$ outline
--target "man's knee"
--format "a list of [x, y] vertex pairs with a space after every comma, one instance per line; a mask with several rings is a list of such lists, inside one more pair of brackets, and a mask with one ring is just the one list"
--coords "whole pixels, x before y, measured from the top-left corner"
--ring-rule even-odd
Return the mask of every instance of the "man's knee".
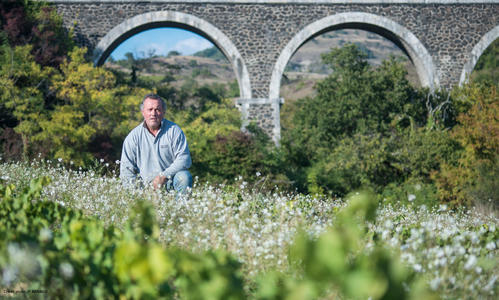
[[187, 187], [192, 188], [193, 182], [192, 176], [189, 171], [185, 170], [183, 170], [178, 172], [174, 175], [173, 182], [173, 186], [176, 191], [182, 191], [187, 188]]

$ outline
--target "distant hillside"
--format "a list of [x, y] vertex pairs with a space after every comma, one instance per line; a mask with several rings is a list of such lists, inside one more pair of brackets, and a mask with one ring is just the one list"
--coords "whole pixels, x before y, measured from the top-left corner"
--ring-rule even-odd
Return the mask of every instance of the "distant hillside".
[[226, 61], [226, 58], [219, 49], [215, 47], [212, 47], [195, 53], [191, 56], [210, 58], [220, 62]]
[[[379, 65], [384, 59], [388, 59], [391, 55], [401, 57], [407, 61], [410, 81], [418, 85], [418, 81], [413, 66], [402, 51], [390, 41], [376, 34], [360, 30], [339, 30], [326, 33], [312, 39], [302, 46], [293, 56], [286, 67], [281, 86], [281, 96], [287, 100], [294, 100], [314, 94], [314, 84], [331, 72], [321, 61], [321, 54], [329, 52], [331, 48], [341, 47], [347, 43], [354, 43], [367, 53], [369, 63]], [[181, 86], [185, 80], [195, 79], [199, 84], [207, 84], [218, 83], [229, 84], [235, 80], [235, 75], [232, 67], [218, 48], [212, 47], [188, 56], [153, 57], [136, 61], [138, 76], [155, 77], [168, 75], [173, 86]], [[131, 74], [131, 66], [129, 61], [119, 61], [115, 62], [106, 62], [105, 66], [122, 72], [126, 74]]]
[[293, 56], [287, 66], [287, 70], [292, 71], [327, 74], [331, 71], [324, 67], [321, 61], [321, 54], [327, 53], [333, 48], [341, 47], [348, 43], [354, 43], [367, 54], [368, 62], [374, 65], [379, 65], [383, 60], [387, 59], [392, 55], [398, 57], [406, 58], [405, 54], [392, 42], [376, 34], [361, 30], [339, 30], [326, 33], [312, 39], [302, 46]]
[[323, 64], [321, 60], [321, 54], [327, 53], [333, 48], [341, 47], [348, 43], [354, 43], [367, 54], [368, 62], [373, 65], [380, 65], [382, 61], [388, 59], [392, 56], [400, 58], [405, 62], [408, 72], [408, 78], [414, 85], [419, 86], [419, 81], [414, 67], [402, 50], [398, 48], [395, 44], [379, 35], [369, 32], [361, 30], [348, 30], [339, 30], [326, 33], [312, 39], [302, 46], [292, 57], [285, 70], [281, 84], [281, 95], [285, 100], [290, 101], [313, 95], [315, 83], [329, 74], [333, 71]]
[[[227, 84], [235, 80], [235, 75], [230, 65], [226, 59], [222, 62], [209, 58], [197, 56], [176, 56], [164, 57], [160, 56], [138, 60], [134, 62], [137, 69], [137, 76], [150, 79], [156, 81], [166, 81], [170, 82], [172, 86], [177, 87], [181, 86], [188, 80], [194, 79], [200, 85], [218, 83], [222, 83]], [[103, 65], [107, 68], [115, 70], [120, 72], [126, 76], [132, 73], [131, 63], [127, 61], [108, 62]]]
[[496, 39], [484, 52], [479, 59], [472, 74], [472, 80], [481, 82], [485, 82], [487, 81], [497, 85], [499, 85], [499, 39]]

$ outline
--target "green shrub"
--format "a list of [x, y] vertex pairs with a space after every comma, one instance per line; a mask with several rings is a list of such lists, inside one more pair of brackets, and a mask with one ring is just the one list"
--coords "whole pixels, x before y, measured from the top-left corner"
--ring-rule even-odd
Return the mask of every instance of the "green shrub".
[[436, 182], [441, 200], [457, 205], [485, 202], [499, 203], [497, 191], [498, 182], [499, 140], [499, 99], [496, 86], [470, 84], [456, 91], [456, 99], [460, 100], [461, 114], [457, 117], [458, 123], [451, 131], [452, 136], [462, 148], [455, 155], [456, 159], [452, 161], [446, 161], [441, 171], [432, 174]]
[[[363, 187], [373, 188], [377, 192], [382, 192], [387, 185], [397, 186], [412, 178], [420, 178], [422, 185], [431, 184], [431, 174], [440, 170], [441, 163], [451, 161], [458, 146], [451, 138], [447, 131], [438, 129], [418, 128], [414, 129], [394, 130], [393, 134], [387, 137], [380, 134], [367, 135], [359, 134], [341, 139], [329, 152], [322, 148], [319, 159], [306, 169], [308, 191], [312, 193], [324, 193], [328, 190], [339, 195], [344, 195], [353, 190]], [[437, 197], [429, 197], [425, 201], [437, 201]]]
[[384, 187], [380, 194], [379, 193], [378, 198], [386, 203], [397, 205], [401, 204], [404, 205], [413, 205], [417, 207], [421, 205], [425, 205], [428, 207], [436, 207], [439, 202], [436, 186], [432, 183], [428, 182], [428, 180], [423, 178], [410, 178], [401, 183], [397, 182], [391, 183]]
[[499, 70], [499, 65], [497, 57], [499, 56], [499, 39], [496, 39], [493, 43], [489, 45], [485, 51], [482, 54], [477, 62], [475, 67], [471, 75], [471, 79], [475, 82], [481, 82], [495, 84], [499, 83], [499, 75], [498, 68]]
[[306, 169], [308, 190], [312, 193], [324, 193], [324, 187], [340, 195], [344, 195], [353, 190], [362, 187], [375, 187], [376, 183], [380, 184], [384, 181], [389, 182], [394, 180], [393, 176], [397, 175], [395, 169], [389, 165], [388, 160], [392, 150], [386, 140], [379, 135], [366, 135], [358, 134], [350, 138], [344, 138], [328, 153], [323, 149], [324, 153], [324, 157], [322, 157], [309, 168]]
[[[202, 180], [214, 183], [233, 183], [240, 175], [247, 181], [256, 181], [260, 179], [257, 173], [274, 177], [279, 171], [279, 163], [274, 145], [263, 131], [250, 123], [247, 133], [240, 130], [241, 124], [240, 113], [228, 98], [219, 103], [207, 102], [204, 110], [198, 115], [194, 113], [175, 114], [176, 122], [181, 125], [188, 138], [193, 164], [190, 171]], [[285, 179], [280, 175], [281, 180]]]

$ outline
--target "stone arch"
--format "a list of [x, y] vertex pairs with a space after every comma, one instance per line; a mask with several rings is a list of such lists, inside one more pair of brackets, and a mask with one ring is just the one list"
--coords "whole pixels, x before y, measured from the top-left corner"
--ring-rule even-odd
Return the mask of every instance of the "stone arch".
[[484, 35], [471, 51], [469, 60], [465, 63], [460, 77], [459, 86], [467, 82], [478, 61], [480, 57], [483, 53], [495, 40], [499, 38], [499, 26], [497, 26]]
[[427, 50], [414, 34], [404, 27], [393, 21], [385, 17], [379, 16], [372, 14], [360, 12], [347, 12], [326, 17], [308, 25], [291, 39], [291, 40], [282, 51], [273, 70], [269, 90], [269, 98], [279, 98], [281, 78], [285, 67], [293, 54], [306, 42], [312, 38], [320, 34], [331, 30], [340, 29], [362, 29], [377, 33], [387, 38], [399, 46], [408, 56], [415, 66], [420, 81], [422, 85], [434, 90], [439, 84], [432, 58]]
[[101, 65], [114, 49], [125, 40], [135, 34], [148, 29], [160, 27], [173, 27], [182, 28], [197, 33], [211, 41], [217, 47], [218, 47], [231, 63], [237, 78], [239, 86], [241, 98], [251, 98], [251, 87], [249, 73], [239, 52], [230, 39], [220, 30], [208, 22], [192, 15], [171, 11], [157, 11], [146, 13], [133, 17], [122, 22], [111, 30], [100, 40], [95, 49], [93, 55], [93, 60], [96, 65]]

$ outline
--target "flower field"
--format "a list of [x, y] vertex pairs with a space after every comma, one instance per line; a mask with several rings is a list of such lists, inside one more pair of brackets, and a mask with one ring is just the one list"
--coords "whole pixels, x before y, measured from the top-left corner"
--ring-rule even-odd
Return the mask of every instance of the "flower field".
[[[190, 196], [176, 199], [173, 193], [123, 187], [112, 171], [105, 178], [92, 171], [77, 171], [66, 169], [60, 162], [0, 163], [0, 175], [3, 191], [2, 201], [8, 201], [23, 189], [33, 191], [33, 179], [48, 178], [38, 193], [24, 193], [34, 202], [53, 202], [62, 216], [59, 227], [42, 220], [35, 234], [38, 246], [26, 246], [21, 235], [3, 233], [0, 248], [1, 285], [4, 292], [35, 288], [48, 291], [55, 297], [63, 297], [66, 293], [86, 295], [77, 277], [86, 273], [84, 265], [78, 262], [87, 259], [116, 275], [116, 283], [103, 283], [100, 292], [140, 299], [144, 295], [175, 295], [181, 298], [197, 298], [187, 294], [192, 283], [201, 289], [201, 284], [182, 272], [182, 265], [177, 266], [175, 258], [181, 257], [195, 266], [194, 261], [206, 268], [211, 265], [210, 278], [240, 278], [225, 286], [232, 289], [232, 298], [277, 299], [276, 295], [298, 296], [301, 291], [310, 298], [325, 297], [362, 298], [366, 295], [385, 299], [398, 279], [406, 290], [417, 288], [408, 282], [422, 282], [425, 291], [440, 298], [496, 299], [498, 291], [499, 261], [498, 256], [499, 220], [494, 214], [486, 215], [475, 210], [453, 211], [444, 206], [436, 207], [396, 206], [376, 203], [373, 217], [366, 206], [356, 206], [345, 199], [331, 199], [280, 192], [277, 188], [271, 193], [261, 193], [258, 186], [252, 186], [239, 177], [237, 186], [216, 186], [196, 181]], [[122, 245], [127, 245], [127, 255], [132, 256], [136, 247], [138, 256], [156, 257], [156, 262], [167, 261], [176, 266], [170, 273], [152, 268], [149, 282], [142, 284], [133, 274], [138, 271], [123, 263], [117, 267], [103, 259], [119, 257]], [[103, 258], [94, 258], [101, 250], [82, 252], [74, 242], [75, 222], [71, 222], [71, 211], [76, 211], [86, 228], [100, 228], [89, 234], [104, 245], [108, 234], [110, 242], [102, 252]], [[141, 224], [152, 223], [130, 238], [127, 233], [137, 214], [135, 208], [140, 201], [152, 206], [150, 216], [143, 212]], [[158, 274], [177, 278], [169, 289], [151, 288], [148, 284], [164, 286]], [[219, 283], [216, 290], [204, 290], [204, 298], [225, 298]], [[204, 262], [211, 251], [227, 253], [229, 258], [215, 255], [216, 267]], [[368, 294], [356, 294], [350, 287], [354, 284], [366, 283]], [[64, 232], [67, 223], [69, 248], [63, 248], [59, 231]], [[386, 271], [385, 265], [402, 265], [406, 275], [393, 271]], [[365, 211], [362, 220], [356, 223], [356, 211]], [[104, 249], [92, 244], [92, 239], [86, 239], [89, 249]], [[56, 255], [65, 255], [50, 248], [67, 249], [69, 257]], [[180, 249], [175, 254], [153, 249]], [[372, 261], [379, 261], [374, 273], [370, 273]], [[330, 282], [317, 283], [318, 278], [331, 278]], [[89, 298], [99, 297], [94, 286]], [[152, 240], [141, 240], [141, 233]], [[97, 277], [98, 270], [87, 273]], [[105, 228], [113, 228], [109, 234]], [[1, 216], [10, 214], [5, 210]], [[146, 250], [141, 243], [149, 245]], [[36, 279], [44, 277], [51, 281]]]

